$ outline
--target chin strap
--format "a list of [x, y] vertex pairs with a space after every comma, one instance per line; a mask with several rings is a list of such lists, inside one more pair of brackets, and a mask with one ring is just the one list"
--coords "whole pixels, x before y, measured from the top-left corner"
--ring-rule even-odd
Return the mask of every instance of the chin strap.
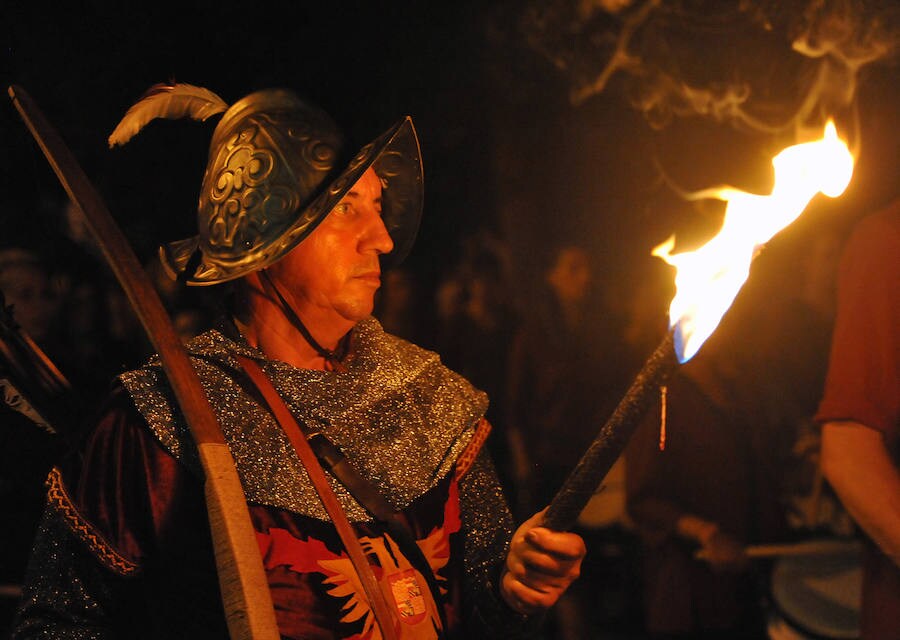
[[317, 342], [299, 317], [283, 296], [265, 268], [259, 271], [265, 287], [271, 291], [277, 299], [285, 316], [300, 333], [310, 346], [324, 359], [332, 371], [347, 371], [342, 361], [347, 354], [349, 343], [349, 333], [340, 340], [336, 349], [332, 350], [325, 348]]

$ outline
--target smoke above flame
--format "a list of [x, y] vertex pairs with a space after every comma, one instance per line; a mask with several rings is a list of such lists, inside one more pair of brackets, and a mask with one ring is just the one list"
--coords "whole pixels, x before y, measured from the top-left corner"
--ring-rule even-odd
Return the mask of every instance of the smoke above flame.
[[[709, 189], [685, 195], [659, 157], [654, 158], [661, 178], [676, 193], [696, 203], [697, 212], [710, 211], [708, 200], [725, 201], [725, 215], [719, 235], [695, 252], [675, 254], [672, 238], [653, 252], [677, 268], [676, 295], [669, 312], [680, 360], [690, 359], [716, 327], [747, 278], [753, 258], [777, 231], [791, 223], [820, 191], [834, 197], [848, 185], [854, 157], [861, 156], [861, 130], [856, 93], [868, 67], [894, 66], [900, 52], [900, 5], [894, 0], [811, 0], [791, 2], [780, 0], [529, 0], [518, 16], [516, 29], [529, 48], [544, 57], [568, 83], [570, 104], [577, 107], [602, 94], [626, 98], [654, 129], [661, 130], [681, 119], [693, 119], [687, 127], [671, 127], [680, 133], [701, 121], [714, 122], [750, 135], [734, 137], [738, 144], [755, 138], [768, 148], [773, 142], [800, 141], [774, 158], [775, 185], [769, 195], [757, 195], [731, 188]], [[823, 157], [831, 155], [839, 174], [833, 185], [816, 181], [832, 171], [799, 151], [813, 148]], [[673, 168], [683, 173], [707, 158], [675, 153]], [[843, 138], [853, 145], [837, 140], [832, 124], [822, 140], [811, 144], [831, 118], [839, 121]], [[735, 151], [724, 136], [721, 147], [710, 147], [710, 155], [726, 158]]]
[[860, 70], [868, 64], [897, 56], [900, 39], [900, 11], [895, 2], [882, 0], [812, 0], [806, 3], [769, 0], [546, 0], [531, 3], [520, 18], [519, 27], [529, 44], [570, 80], [570, 100], [575, 106], [608, 89], [616, 80], [622, 80], [632, 102], [655, 128], [662, 128], [677, 117], [700, 116], [755, 131], [774, 133], [820, 127], [825, 118], [853, 105]]

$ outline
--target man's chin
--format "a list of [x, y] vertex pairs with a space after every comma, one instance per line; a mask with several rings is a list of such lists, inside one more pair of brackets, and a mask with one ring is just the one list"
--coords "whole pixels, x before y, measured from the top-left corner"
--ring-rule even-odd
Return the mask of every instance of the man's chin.
[[374, 309], [374, 301], [370, 300], [367, 302], [363, 302], [348, 304], [337, 310], [343, 319], [355, 325], [357, 323], [371, 316]]

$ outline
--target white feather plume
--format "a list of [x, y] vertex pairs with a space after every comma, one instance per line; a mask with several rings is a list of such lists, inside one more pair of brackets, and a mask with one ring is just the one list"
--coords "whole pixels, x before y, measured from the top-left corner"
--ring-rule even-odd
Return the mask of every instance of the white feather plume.
[[184, 83], [162, 83], [152, 86], [127, 112], [108, 139], [109, 146], [124, 145], [151, 121], [157, 118], [176, 119], [187, 117], [197, 120], [203, 121], [216, 114], [226, 111], [228, 106], [218, 95], [204, 88]]

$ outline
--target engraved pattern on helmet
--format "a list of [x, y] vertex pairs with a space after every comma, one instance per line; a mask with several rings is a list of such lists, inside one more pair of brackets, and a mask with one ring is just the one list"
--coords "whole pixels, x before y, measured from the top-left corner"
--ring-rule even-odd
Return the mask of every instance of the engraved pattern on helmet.
[[[277, 160], [271, 151], [254, 146], [253, 142], [259, 128], [251, 126], [234, 135], [225, 146], [226, 158], [213, 183], [209, 196], [213, 209], [209, 219], [208, 244], [224, 252], [237, 246], [240, 251], [251, 249], [258, 243], [259, 233], [269, 222], [265, 210], [276, 211], [290, 206], [290, 190], [280, 189], [281, 194], [269, 193], [258, 188], [271, 177]], [[249, 233], [248, 226], [256, 230], [256, 234]]]
[[287, 129], [287, 136], [303, 143], [300, 148], [301, 158], [314, 169], [321, 172], [326, 172], [331, 170], [337, 158], [337, 150], [325, 141], [311, 136], [312, 129], [309, 123], [305, 122], [295, 123]]
[[[236, 261], [243, 264], [253, 256], [257, 260], [271, 253], [271, 247], [266, 247], [281, 234], [290, 227], [297, 224], [296, 213], [305, 198], [317, 185], [322, 175], [331, 170], [338, 154], [334, 146], [317, 134], [316, 128], [308, 123], [291, 119], [287, 125], [278, 114], [257, 114], [237, 132], [232, 135], [219, 151], [219, 170], [210, 181], [207, 203], [202, 214], [207, 217], [206, 234], [206, 248], [222, 262]], [[307, 170], [298, 172], [284, 156], [285, 151], [295, 153]], [[287, 139], [278, 135], [278, 131], [285, 132]]]

